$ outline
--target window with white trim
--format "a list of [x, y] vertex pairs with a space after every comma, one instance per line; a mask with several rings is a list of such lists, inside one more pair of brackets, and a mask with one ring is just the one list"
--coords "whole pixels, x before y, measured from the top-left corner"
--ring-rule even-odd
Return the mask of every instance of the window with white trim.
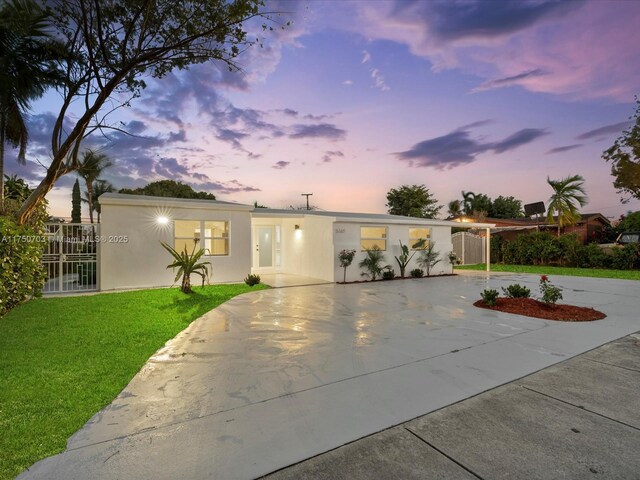
[[195, 249], [203, 248], [208, 256], [225, 256], [229, 254], [229, 222], [225, 221], [176, 220], [174, 223], [174, 247], [179, 253], [186, 249], [189, 253]]
[[361, 227], [360, 230], [361, 235], [360, 246], [360, 250], [364, 251], [373, 249], [377, 246], [381, 250], [386, 250], [387, 236], [387, 227]]
[[[423, 250], [427, 248], [430, 237], [430, 228], [418, 227], [413, 228], [409, 228], [409, 245], [411, 250]], [[422, 245], [418, 246], [416, 245], [422, 240], [426, 240]]]

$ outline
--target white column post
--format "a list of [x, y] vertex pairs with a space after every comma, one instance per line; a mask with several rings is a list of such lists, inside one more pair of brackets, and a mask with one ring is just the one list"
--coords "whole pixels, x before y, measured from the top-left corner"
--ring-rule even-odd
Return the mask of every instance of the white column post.
[[490, 228], [486, 228], [486, 271], [490, 273], [490, 260], [491, 262], [490, 255]]

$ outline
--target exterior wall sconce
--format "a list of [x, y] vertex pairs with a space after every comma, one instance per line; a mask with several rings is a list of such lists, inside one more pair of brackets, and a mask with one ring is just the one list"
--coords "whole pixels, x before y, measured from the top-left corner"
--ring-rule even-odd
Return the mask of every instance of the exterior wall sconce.
[[296, 229], [294, 230], [300, 230], [300, 225], [296, 224], [294, 228]]

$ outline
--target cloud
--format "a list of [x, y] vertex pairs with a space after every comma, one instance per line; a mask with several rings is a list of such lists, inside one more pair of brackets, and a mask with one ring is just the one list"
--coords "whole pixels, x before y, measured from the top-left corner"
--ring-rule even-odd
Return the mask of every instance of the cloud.
[[347, 132], [332, 124], [323, 123], [313, 125], [297, 124], [293, 126], [293, 132], [288, 137], [294, 139], [311, 138], [322, 138], [330, 140], [341, 140], [345, 138]]
[[245, 185], [236, 180], [231, 180], [227, 182], [221, 182], [211, 181], [197, 184], [198, 187], [207, 190], [217, 192], [225, 194], [230, 194], [242, 192], [254, 192], [261, 191], [261, 189], [254, 187]]
[[591, 130], [581, 134], [576, 137], [577, 140], [587, 140], [595, 138], [598, 140], [601, 140], [610, 137], [614, 135], [619, 136], [626, 129], [630, 127], [634, 123], [631, 121], [626, 121], [608, 125]]
[[295, 110], [289, 108], [285, 108], [281, 111], [288, 116], [297, 117], [299, 112]]
[[434, 70], [460, 68], [481, 78], [479, 91], [509, 85], [518, 85], [530, 91], [562, 95], [572, 99], [608, 98], [629, 103], [637, 91], [637, 80], [640, 76], [640, 64], [637, 60], [637, 47], [640, 43], [640, 9], [637, 2], [615, 2], [616, 8], [611, 8], [612, 2], [547, 0], [523, 1], [519, 0], [497, 1], [470, 0], [456, 1], [415, 1], [395, 0], [387, 2], [353, 2], [342, 8], [350, 8], [337, 21], [337, 28], [357, 33], [370, 40], [387, 40], [407, 45], [411, 53], [430, 61]]
[[382, 75], [378, 69], [372, 69], [371, 72], [371, 77], [374, 81], [374, 86], [382, 91], [386, 91], [390, 90], [390, 88], [385, 82], [384, 76]]
[[230, 143], [234, 149], [243, 151], [243, 147], [239, 141], [249, 136], [249, 134], [242, 132], [230, 129], [224, 128], [219, 128], [217, 138], [223, 141]]
[[499, 88], [503, 88], [516, 85], [520, 85], [521, 80], [532, 77], [540, 76], [546, 73], [539, 69], [533, 69], [519, 74], [501, 78], [486, 81], [471, 90], [470, 93], [475, 93]]
[[525, 144], [529, 143], [542, 136], [550, 134], [548, 131], [543, 129], [528, 128], [520, 130], [501, 141], [490, 145], [490, 149], [499, 154], [513, 149]]
[[343, 85], [349, 86], [353, 85], [354, 82], [352, 80], [348, 79], [342, 82]]
[[169, 178], [173, 178], [190, 175], [188, 168], [181, 164], [174, 158], [162, 158], [155, 162], [154, 169], [155, 173], [164, 177]]
[[272, 167], [272, 168], [277, 169], [283, 169], [290, 165], [291, 162], [287, 161], [280, 161], [276, 162]]
[[361, 63], [363, 64], [369, 62], [371, 59], [371, 54], [366, 50], [365, 50], [361, 53], [363, 53], [363, 57]]
[[337, 151], [326, 151], [322, 158], [323, 163], [328, 163], [332, 162], [335, 158], [342, 158], [345, 156], [343, 152], [339, 151], [335, 150]]
[[512, 150], [530, 142], [548, 133], [546, 130], [530, 128], [521, 130], [498, 142], [482, 142], [471, 137], [471, 133], [468, 127], [462, 127], [448, 134], [423, 141], [416, 144], [407, 151], [399, 152], [394, 155], [399, 159], [408, 162], [410, 166], [421, 167], [432, 167], [440, 170], [452, 168], [473, 162], [479, 154], [489, 151], [500, 153]]
[[573, 145], [569, 145], [557, 147], [550, 150], [546, 152], [547, 155], [552, 154], [561, 153], [565, 152], [579, 148], [583, 146], [582, 144], [571, 144]]

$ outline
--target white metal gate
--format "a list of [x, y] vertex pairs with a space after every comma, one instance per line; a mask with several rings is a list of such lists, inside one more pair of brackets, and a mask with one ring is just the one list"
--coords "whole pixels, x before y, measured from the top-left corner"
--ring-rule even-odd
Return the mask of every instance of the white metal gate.
[[461, 261], [463, 265], [481, 264], [486, 262], [486, 239], [484, 237], [466, 232], [459, 232], [452, 235], [453, 251]]
[[42, 263], [46, 271], [46, 279], [43, 289], [43, 293], [57, 293], [87, 291], [95, 291], [99, 289], [98, 280], [98, 251], [99, 225], [93, 224], [46, 224], [46, 234], [48, 239], [42, 259]]

